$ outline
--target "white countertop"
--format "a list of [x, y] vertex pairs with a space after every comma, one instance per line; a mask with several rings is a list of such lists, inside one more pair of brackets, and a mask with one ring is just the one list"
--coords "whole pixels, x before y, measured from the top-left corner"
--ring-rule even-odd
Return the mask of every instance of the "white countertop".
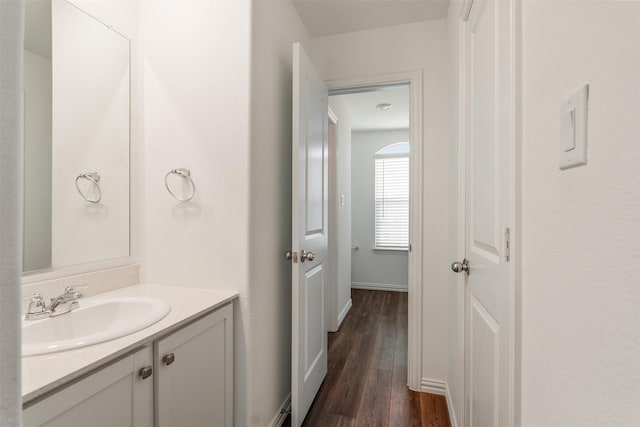
[[30, 401], [60, 386], [91, 371], [108, 362], [128, 353], [161, 337], [199, 317], [228, 303], [238, 297], [238, 293], [234, 291], [214, 290], [156, 285], [136, 285], [104, 293], [92, 298], [135, 297], [153, 297], [167, 301], [171, 306], [171, 310], [167, 316], [151, 326], [123, 337], [79, 349], [36, 356], [22, 357], [22, 391], [23, 403]]

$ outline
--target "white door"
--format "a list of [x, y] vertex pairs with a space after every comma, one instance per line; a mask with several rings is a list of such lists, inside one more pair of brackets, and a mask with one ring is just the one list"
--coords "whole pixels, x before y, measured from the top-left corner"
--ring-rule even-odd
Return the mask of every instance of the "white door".
[[466, 238], [465, 252], [471, 269], [466, 281], [465, 338], [465, 425], [478, 427], [513, 426], [513, 360], [514, 338], [513, 321], [514, 299], [510, 283], [511, 267], [507, 231], [513, 226], [513, 179], [514, 113], [513, 64], [512, 0], [474, 0], [466, 24], [465, 38], [466, 108], [466, 200], [465, 204]]
[[328, 90], [304, 51], [297, 42], [293, 47], [293, 108], [292, 195], [292, 406], [292, 425], [297, 426], [301, 425], [327, 372], [327, 332], [325, 313], [327, 243], [328, 189]]

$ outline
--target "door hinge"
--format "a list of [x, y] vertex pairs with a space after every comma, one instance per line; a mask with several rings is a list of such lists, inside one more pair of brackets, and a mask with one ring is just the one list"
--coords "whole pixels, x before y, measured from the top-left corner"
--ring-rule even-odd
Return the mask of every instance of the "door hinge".
[[510, 231], [509, 227], [505, 227], [504, 230], [504, 248], [503, 257], [505, 262], [510, 262], [511, 248], [510, 235]]

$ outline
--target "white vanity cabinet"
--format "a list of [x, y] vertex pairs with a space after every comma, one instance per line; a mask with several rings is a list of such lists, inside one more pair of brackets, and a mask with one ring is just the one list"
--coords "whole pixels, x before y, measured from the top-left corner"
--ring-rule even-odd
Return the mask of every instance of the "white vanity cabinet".
[[101, 427], [165, 427], [188, 426], [232, 427], [233, 421], [233, 313], [232, 304], [228, 304], [171, 333], [73, 383], [55, 390], [34, 403], [27, 404], [23, 412], [23, 426], [72, 427], [80, 426]]
[[157, 427], [169, 427], [182, 426], [233, 427], [233, 413], [233, 325], [231, 305], [227, 305], [202, 319], [162, 339], [156, 341], [154, 345], [155, 381], [156, 400], [155, 413]]
[[[143, 378], [152, 366], [152, 348], [147, 346], [58, 391], [27, 407], [23, 412], [23, 426], [28, 427], [34, 426], [61, 427], [85, 426], [98, 427], [153, 427], [153, 375]], [[41, 369], [48, 369], [45, 365]], [[146, 373], [142, 375], [144, 368]]]

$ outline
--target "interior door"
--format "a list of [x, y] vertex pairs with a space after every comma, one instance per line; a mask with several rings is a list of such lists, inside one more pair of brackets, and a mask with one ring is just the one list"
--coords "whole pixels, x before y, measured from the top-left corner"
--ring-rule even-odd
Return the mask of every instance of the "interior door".
[[512, 10], [513, 0], [473, 0], [465, 27], [466, 99], [466, 200], [465, 204], [466, 238], [465, 251], [470, 267], [466, 282], [465, 335], [465, 423], [468, 427], [513, 426], [513, 314], [514, 304], [510, 281], [510, 231], [513, 214], [513, 175], [514, 115]]
[[326, 284], [328, 193], [328, 90], [300, 45], [296, 43], [293, 47], [293, 114], [292, 169], [292, 373], [292, 425], [297, 426], [301, 425], [327, 372], [327, 330], [325, 318]]

